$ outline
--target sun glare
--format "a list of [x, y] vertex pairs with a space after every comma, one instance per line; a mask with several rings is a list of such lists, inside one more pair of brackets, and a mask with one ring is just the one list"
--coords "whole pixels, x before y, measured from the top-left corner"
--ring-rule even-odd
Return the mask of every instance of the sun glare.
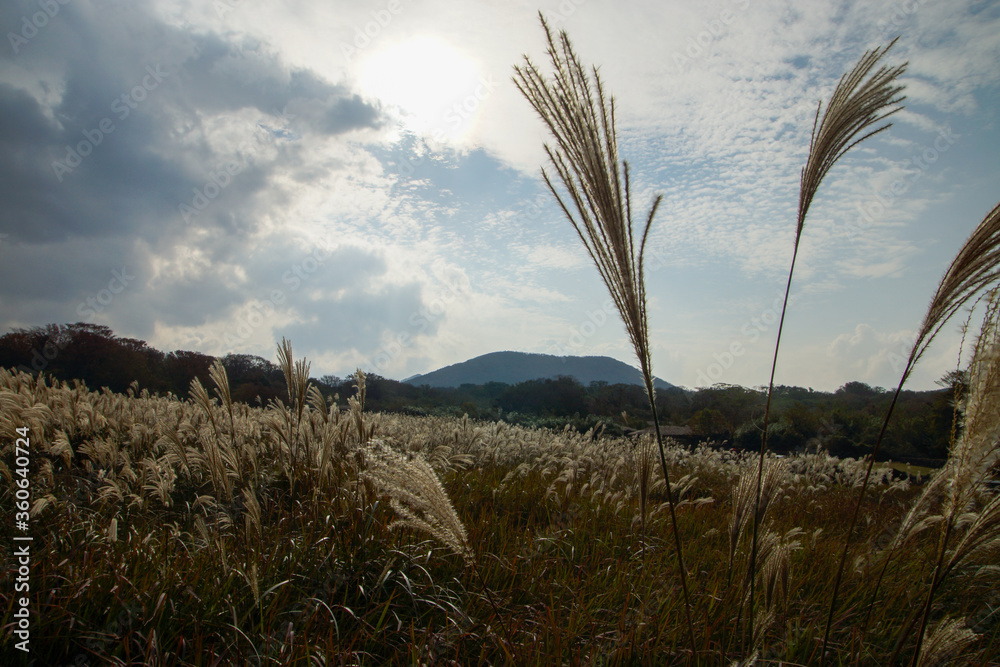
[[362, 64], [359, 76], [361, 88], [365, 93], [398, 110], [401, 122], [408, 130], [441, 140], [445, 138], [458, 138], [468, 129], [481, 101], [491, 92], [489, 82], [482, 79], [472, 60], [450, 45], [438, 39], [429, 37], [418, 37], [388, 47], [375, 53]]

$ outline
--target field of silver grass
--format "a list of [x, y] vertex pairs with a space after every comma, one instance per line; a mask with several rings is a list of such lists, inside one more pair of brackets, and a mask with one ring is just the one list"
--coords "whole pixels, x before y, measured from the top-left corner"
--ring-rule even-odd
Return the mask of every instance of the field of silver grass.
[[[229, 401], [225, 370], [215, 365], [210, 389], [195, 382], [188, 400], [133, 391], [126, 396], [0, 371], [0, 437], [10, 444], [18, 427], [28, 427], [33, 443], [31, 474], [37, 649], [54, 664], [202, 664], [214, 661], [262, 664], [504, 663], [539, 664], [799, 662], [815, 661], [850, 505], [867, 472], [866, 462], [812, 454], [765, 458], [761, 497], [754, 637], [741, 637], [749, 604], [746, 577], [756, 494], [757, 458], [704, 444], [691, 449], [665, 442], [664, 456], [671, 475], [676, 524], [689, 555], [690, 598], [698, 651], [692, 657], [671, 545], [673, 528], [663, 479], [650, 473], [656, 444], [587, 433], [526, 428], [461, 419], [372, 414], [364, 411], [365, 377], [359, 371], [346, 411], [327, 401], [307, 379], [308, 363], [293, 363], [287, 341], [278, 352], [290, 388], [288, 398], [261, 409]], [[844, 583], [842, 612], [830, 643], [838, 656], [874, 665], [892, 655], [903, 631], [928, 624], [921, 665], [948, 656], [986, 657], [996, 650], [998, 627], [994, 559], [999, 545], [996, 495], [988, 489], [997, 440], [985, 425], [965, 430], [944, 469], [918, 488], [886, 467], [875, 468]], [[991, 308], [977, 348], [966, 412], [968, 424], [980, 424], [996, 389], [996, 308]], [[4, 599], [6, 653], [14, 601]], [[926, 580], [935, 591], [930, 605], [917, 593]], [[12, 469], [2, 463], [0, 475], [12, 482]], [[897, 651], [909, 658], [912, 640]], [[865, 635], [856, 630], [867, 611]]]

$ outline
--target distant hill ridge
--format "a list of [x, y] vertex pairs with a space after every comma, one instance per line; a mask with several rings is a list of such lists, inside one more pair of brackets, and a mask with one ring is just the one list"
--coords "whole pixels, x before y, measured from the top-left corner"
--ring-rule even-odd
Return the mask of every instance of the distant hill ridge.
[[[603, 381], [612, 384], [643, 384], [641, 372], [636, 368], [610, 357], [602, 356], [559, 356], [544, 354], [505, 351], [486, 354], [424, 374], [408, 378], [402, 381], [415, 386], [448, 387], [458, 387], [464, 384], [482, 385], [491, 382], [514, 384], [531, 380], [555, 378], [559, 376], [571, 376], [586, 386], [595, 381]], [[657, 388], [670, 388], [671, 384], [657, 378], [654, 383]]]

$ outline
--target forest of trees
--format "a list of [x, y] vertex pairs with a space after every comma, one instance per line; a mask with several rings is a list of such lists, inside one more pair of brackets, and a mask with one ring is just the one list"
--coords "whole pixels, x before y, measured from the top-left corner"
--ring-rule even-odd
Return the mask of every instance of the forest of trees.
[[[612, 435], [649, 427], [651, 414], [642, 386], [593, 382], [588, 387], [569, 377], [531, 381], [510, 385], [497, 382], [453, 388], [418, 387], [370, 374], [368, 379], [367, 406], [370, 410], [460, 416], [558, 428], [568, 424], [582, 431], [600, 425]], [[207, 386], [212, 386], [207, 376], [214, 357], [191, 351], [160, 352], [140, 340], [115, 336], [110, 327], [78, 323], [17, 330], [0, 337], [0, 367], [17, 369], [124, 393], [135, 383], [142, 390], [186, 398], [192, 380], [197, 377]], [[861, 456], [869, 453], [892, 395], [883, 389], [852, 381], [832, 393], [785, 386], [776, 387], [768, 445], [778, 453], [819, 447], [837, 456]], [[656, 390], [657, 406], [663, 424], [686, 427], [684, 441], [714, 440], [725, 446], [743, 449], [759, 448], [765, 389], [722, 384], [692, 391], [677, 387]], [[954, 417], [953, 397], [964, 381], [962, 373], [952, 373], [941, 379], [942, 390], [902, 393], [879, 457], [932, 465], [946, 456]], [[265, 407], [271, 399], [287, 397], [284, 378], [276, 363], [254, 355], [230, 354], [220, 358], [228, 373], [233, 399]], [[354, 391], [352, 379], [326, 375], [313, 381], [327, 397], [338, 396], [342, 405]]]

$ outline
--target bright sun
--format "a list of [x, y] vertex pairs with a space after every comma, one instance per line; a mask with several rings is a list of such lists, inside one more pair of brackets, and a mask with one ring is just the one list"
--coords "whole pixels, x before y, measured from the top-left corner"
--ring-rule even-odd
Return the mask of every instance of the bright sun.
[[445, 137], [458, 138], [469, 128], [471, 119], [480, 103], [489, 92], [472, 61], [462, 53], [441, 40], [429, 37], [417, 37], [376, 52], [361, 65], [359, 81], [363, 92], [399, 109], [402, 122], [409, 130], [441, 139]]

